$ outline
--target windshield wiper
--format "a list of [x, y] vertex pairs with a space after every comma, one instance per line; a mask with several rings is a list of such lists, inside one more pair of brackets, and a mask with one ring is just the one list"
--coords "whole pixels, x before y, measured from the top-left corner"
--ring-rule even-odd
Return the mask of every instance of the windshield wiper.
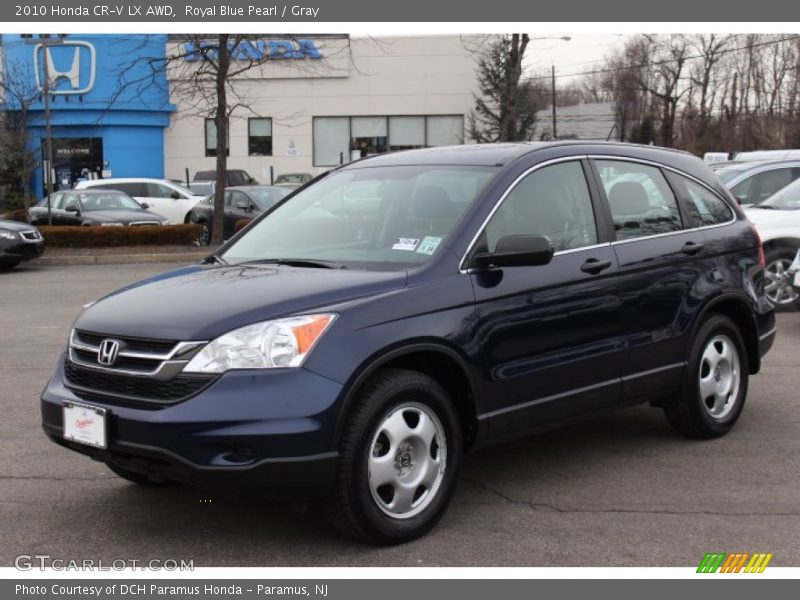
[[223, 265], [228, 265], [229, 263], [224, 259], [220, 256], [216, 254], [212, 254], [206, 258], [203, 262], [206, 264], [210, 264], [217, 263]]
[[777, 210], [777, 207], [770, 205], [766, 205], [762, 204], [755, 207], [756, 208], [772, 210]]
[[268, 259], [259, 259], [247, 261], [238, 264], [244, 264], [248, 265], [257, 264], [271, 264], [291, 266], [316, 268], [339, 269], [347, 269], [348, 267], [342, 264], [332, 261], [298, 258], [272, 258]]

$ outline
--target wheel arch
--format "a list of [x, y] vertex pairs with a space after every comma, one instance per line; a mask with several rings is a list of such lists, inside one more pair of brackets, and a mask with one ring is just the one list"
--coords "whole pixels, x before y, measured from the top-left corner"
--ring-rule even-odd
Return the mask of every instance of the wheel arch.
[[756, 374], [760, 370], [761, 360], [759, 350], [759, 338], [757, 320], [747, 299], [743, 294], [729, 293], [717, 297], [712, 300], [704, 307], [695, 321], [689, 343], [694, 339], [697, 331], [710, 314], [720, 314], [729, 318], [737, 325], [744, 340], [747, 353], [748, 370], [750, 374]]
[[410, 343], [384, 351], [367, 359], [359, 368], [357, 372], [345, 386], [345, 393], [335, 432], [335, 446], [339, 446], [342, 432], [353, 402], [357, 395], [364, 385], [375, 373], [384, 368], [397, 368], [413, 370], [425, 374], [437, 381], [448, 393], [457, 411], [461, 422], [465, 449], [471, 448], [478, 436], [478, 427], [476, 397], [476, 390], [464, 357], [456, 350], [440, 342], [425, 341]]

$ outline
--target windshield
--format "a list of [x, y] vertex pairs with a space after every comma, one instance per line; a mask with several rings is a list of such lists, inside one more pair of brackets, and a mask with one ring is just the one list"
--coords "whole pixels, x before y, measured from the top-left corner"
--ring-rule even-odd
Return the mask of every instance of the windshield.
[[129, 210], [143, 210], [141, 206], [132, 198], [124, 193], [116, 192], [79, 194], [79, 198], [84, 211], [107, 210], [118, 210], [122, 209]]
[[800, 179], [798, 179], [781, 189], [759, 205], [759, 208], [764, 208], [786, 210], [795, 210], [800, 209]]
[[248, 192], [258, 206], [259, 210], [263, 211], [268, 209], [275, 205], [278, 201], [290, 194], [294, 190], [286, 188], [263, 188], [259, 189], [253, 189]]
[[352, 169], [335, 172], [297, 194], [253, 226], [223, 254], [229, 263], [287, 258], [329, 262], [352, 268], [383, 270], [398, 270], [421, 264], [428, 260], [448, 237], [457, 221], [496, 171], [495, 167], [427, 166], [395, 166]]

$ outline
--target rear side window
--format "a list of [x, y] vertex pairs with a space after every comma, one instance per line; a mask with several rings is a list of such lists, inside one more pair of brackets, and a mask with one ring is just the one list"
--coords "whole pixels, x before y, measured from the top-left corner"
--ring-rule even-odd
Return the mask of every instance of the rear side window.
[[523, 179], [511, 192], [486, 226], [485, 232], [488, 251], [494, 251], [500, 238], [512, 235], [539, 235], [549, 237], [558, 252], [597, 244], [597, 231], [588, 187], [581, 164], [577, 161], [548, 166], [535, 171]]
[[678, 194], [683, 196], [686, 200], [685, 206], [694, 227], [706, 226], [725, 223], [733, 219], [733, 211], [724, 200], [703, 186], [686, 177], [672, 173], [670, 173], [670, 178], [675, 187]]
[[617, 240], [633, 239], [682, 230], [680, 213], [676, 199], [660, 169], [647, 165], [617, 160], [597, 160], [596, 164], [611, 211]]

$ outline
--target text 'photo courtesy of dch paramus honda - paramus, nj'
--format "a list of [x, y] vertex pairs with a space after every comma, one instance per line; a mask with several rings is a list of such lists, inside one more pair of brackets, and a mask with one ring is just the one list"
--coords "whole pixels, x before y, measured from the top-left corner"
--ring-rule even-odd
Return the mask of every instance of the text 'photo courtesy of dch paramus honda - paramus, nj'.
[[764, 256], [760, 238], [733, 198], [703, 162], [684, 152], [624, 144], [556, 142], [438, 147], [365, 158], [320, 175], [277, 203], [203, 262], [130, 285], [85, 307], [74, 323], [66, 349], [40, 400], [44, 431], [55, 443], [103, 462], [120, 477], [149, 486], [174, 481], [229, 493], [320, 498], [333, 523], [345, 533], [376, 544], [400, 543], [423, 535], [441, 519], [452, 497], [465, 451], [562, 425], [613, 409], [647, 402], [661, 410], [678, 433], [697, 439], [727, 434], [743, 412], [750, 375], [756, 374], [776, 335], [773, 305], [764, 297]]

